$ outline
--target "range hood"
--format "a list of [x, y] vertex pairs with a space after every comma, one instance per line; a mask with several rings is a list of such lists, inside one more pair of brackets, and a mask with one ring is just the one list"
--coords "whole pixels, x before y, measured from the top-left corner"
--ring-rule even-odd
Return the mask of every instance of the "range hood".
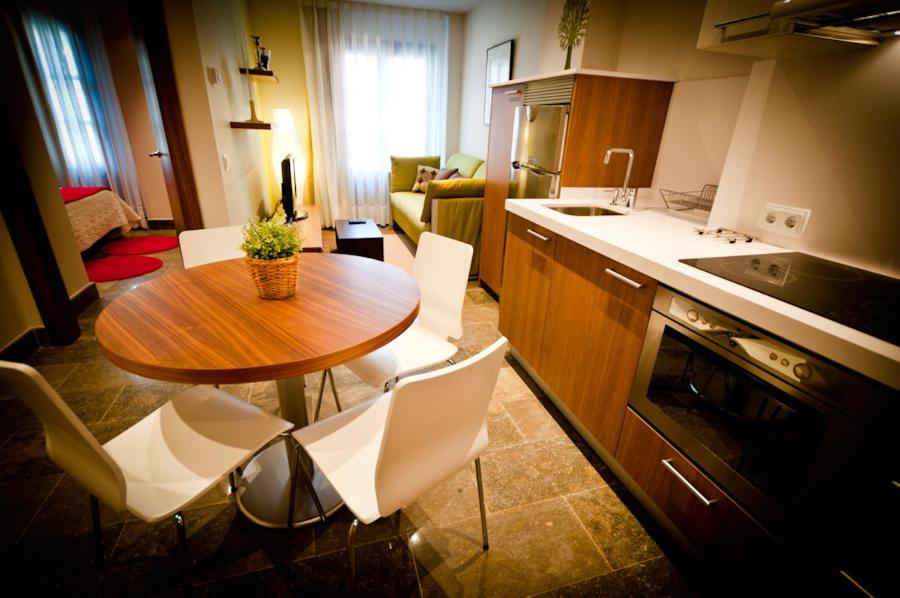
[[856, 47], [877, 46], [882, 38], [900, 36], [900, 0], [779, 0], [772, 5], [769, 11], [714, 23], [718, 33], [717, 43], [704, 49], [765, 57], [779, 57], [828, 52]]

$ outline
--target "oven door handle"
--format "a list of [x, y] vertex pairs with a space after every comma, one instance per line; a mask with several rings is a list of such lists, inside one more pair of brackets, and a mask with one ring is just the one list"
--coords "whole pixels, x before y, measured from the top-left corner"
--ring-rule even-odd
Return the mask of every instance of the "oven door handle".
[[664, 459], [660, 462], [686, 487], [707, 507], [716, 502], [716, 499], [708, 499], [679, 472], [672, 464], [672, 459]]

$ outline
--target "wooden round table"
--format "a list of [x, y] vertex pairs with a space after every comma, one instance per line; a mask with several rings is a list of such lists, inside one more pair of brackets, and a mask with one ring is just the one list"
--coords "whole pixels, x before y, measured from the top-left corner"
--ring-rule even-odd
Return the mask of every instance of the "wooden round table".
[[[418, 313], [419, 291], [413, 277], [398, 268], [376, 260], [347, 255], [302, 253], [297, 294], [289, 299], [268, 301], [259, 299], [243, 258], [204, 265], [153, 279], [114, 301], [96, 321], [96, 337], [107, 357], [119, 367], [143, 376], [174, 382], [217, 384], [276, 380], [282, 417], [300, 427], [308, 424], [302, 375], [332, 367], [365, 355], [394, 339], [412, 323]], [[287, 443], [276, 443], [259, 454], [243, 470], [237, 496], [240, 509], [252, 520], [267, 527], [287, 527], [292, 447]], [[294, 526], [318, 521], [317, 509], [302, 480], [297, 480]], [[341, 506], [341, 500], [324, 477], [305, 459], [319, 500], [328, 515]]]

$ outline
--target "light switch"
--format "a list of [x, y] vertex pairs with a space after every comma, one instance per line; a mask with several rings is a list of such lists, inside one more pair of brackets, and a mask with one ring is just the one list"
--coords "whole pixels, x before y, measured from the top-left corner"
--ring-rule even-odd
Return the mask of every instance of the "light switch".
[[220, 83], [222, 79], [220, 71], [214, 67], [207, 67], [207, 72], [208, 78], [210, 83], [214, 85]]
[[222, 154], [221, 158], [224, 171], [228, 171], [230, 167], [230, 162], [229, 158], [226, 154]]

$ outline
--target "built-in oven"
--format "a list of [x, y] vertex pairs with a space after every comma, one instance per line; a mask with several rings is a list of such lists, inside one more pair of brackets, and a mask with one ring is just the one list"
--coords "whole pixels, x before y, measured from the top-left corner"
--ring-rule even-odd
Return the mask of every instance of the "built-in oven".
[[630, 406], [788, 547], [833, 541], [838, 521], [874, 478], [895, 465], [896, 452], [881, 445], [886, 422], [895, 416], [898, 394], [694, 300], [660, 287], [656, 296], [630, 400]]

